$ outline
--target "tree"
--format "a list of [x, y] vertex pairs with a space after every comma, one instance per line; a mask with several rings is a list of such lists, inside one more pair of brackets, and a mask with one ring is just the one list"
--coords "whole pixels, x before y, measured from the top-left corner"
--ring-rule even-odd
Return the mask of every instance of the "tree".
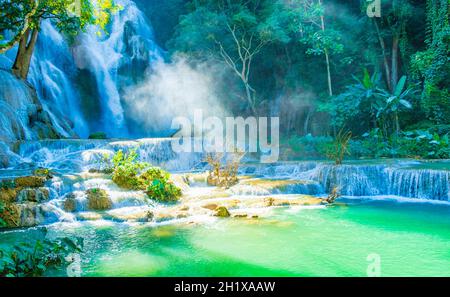
[[31, 60], [40, 29], [41, 20], [51, 20], [61, 32], [73, 35], [86, 28], [87, 25], [97, 25], [102, 30], [104, 30], [109, 21], [111, 14], [121, 8], [111, 0], [98, 0], [95, 5], [88, 0], [0, 0], [0, 32], [12, 31], [13, 37], [0, 45], [0, 53], [3, 53], [11, 49], [18, 44], [17, 54], [12, 69], [13, 73], [18, 77], [22, 79], [26, 79], [28, 74]]
[[310, 47], [307, 50], [307, 54], [314, 55], [323, 55], [325, 59], [327, 78], [329, 96], [333, 96], [333, 86], [331, 72], [331, 64], [330, 55], [334, 53], [341, 53], [343, 50], [343, 46], [340, 41], [340, 36], [339, 32], [331, 28], [326, 28], [325, 15], [325, 6], [321, 0], [291, 0], [286, 3], [291, 10], [291, 17], [297, 20], [297, 26], [293, 32], [300, 34], [300, 41]]
[[282, 6], [279, 2], [271, 0], [230, 1], [226, 0], [201, 0], [191, 2], [191, 12], [183, 16], [177, 28], [175, 37], [169, 45], [176, 50], [219, 59], [229, 67], [240, 80], [245, 91], [245, 98], [249, 107], [256, 115], [256, 91], [252, 85], [252, 65], [263, 49], [276, 41], [287, 42], [289, 38], [287, 31], [280, 24], [281, 20], [278, 15]]
[[[400, 58], [401, 42], [405, 43], [405, 39], [407, 38], [407, 24], [412, 14], [413, 8], [408, 0], [394, 0], [390, 1], [383, 1], [381, 18], [371, 18], [374, 26], [381, 50], [382, 62], [384, 70], [385, 80], [387, 87], [390, 92], [394, 92], [399, 81], [401, 67]], [[362, 11], [366, 12], [366, 6]]]
[[411, 63], [412, 73], [415, 78], [420, 80], [423, 84], [424, 88], [422, 95], [422, 105], [426, 112], [429, 119], [440, 124], [446, 124], [450, 123], [450, 64], [448, 60], [450, 33], [450, 21], [449, 23], [450, 8], [448, 4], [448, 0], [427, 0], [426, 12], [427, 17], [426, 40], [427, 49], [419, 52], [412, 56]]

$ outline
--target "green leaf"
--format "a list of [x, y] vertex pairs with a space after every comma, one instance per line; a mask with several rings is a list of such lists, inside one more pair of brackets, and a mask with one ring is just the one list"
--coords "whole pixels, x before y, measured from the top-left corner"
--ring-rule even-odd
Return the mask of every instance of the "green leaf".
[[413, 108], [412, 107], [412, 104], [406, 100], [402, 99], [398, 102], [404, 106], [405, 107], [409, 109]]
[[401, 94], [405, 86], [407, 78], [407, 76], [403, 76], [399, 81], [397, 84], [394, 94], [395, 96], [400, 97]]

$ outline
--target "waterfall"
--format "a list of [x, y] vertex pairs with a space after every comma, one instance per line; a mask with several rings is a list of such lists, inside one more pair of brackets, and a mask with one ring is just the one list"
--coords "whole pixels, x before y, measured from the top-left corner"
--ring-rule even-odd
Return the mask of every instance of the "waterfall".
[[42, 27], [33, 57], [30, 70], [29, 79], [30, 83], [34, 86], [45, 109], [49, 112], [52, 121], [59, 133], [65, 137], [70, 137], [74, 135], [69, 132], [73, 129], [79, 137], [87, 137], [89, 134], [87, 124], [80, 110], [80, 101], [79, 94], [76, 92], [73, 80], [76, 72], [73, 59], [69, 49], [69, 46], [63, 35], [56, 30], [49, 20], [42, 21]]
[[[111, 137], [129, 137], [127, 122], [132, 121], [132, 116], [127, 117], [127, 107], [123, 105], [122, 96], [123, 89], [138, 84], [155, 60], [162, 60], [159, 48], [153, 41], [153, 32], [149, 22], [133, 1], [127, 0], [116, 0], [124, 8], [111, 17], [111, 22], [103, 36], [99, 36], [99, 28], [92, 26], [88, 27], [85, 33], [80, 33], [76, 39], [72, 41], [58, 31], [49, 19], [42, 21], [41, 28], [32, 58], [28, 81], [36, 89], [37, 97], [58, 135], [68, 138], [80, 137], [85, 138], [92, 132], [104, 131]], [[29, 131], [28, 123], [25, 118], [26, 106], [18, 106], [19, 116], [14, 120], [15, 105], [4, 106], [5, 96], [0, 96], [0, 103], [5, 113], [0, 116], [1, 128], [0, 135], [6, 135], [12, 140], [21, 139], [35, 139]], [[24, 86], [12, 86], [17, 83], [12, 75], [2, 73], [2, 93], [8, 92], [12, 89], [17, 89], [15, 96], [18, 102], [31, 105], [28, 93]], [[16, 48], [0, 56], [0, 67], [7, 69], [11, 67], [17, 50]], [[17, 134], [21, 137], [9, 137]]]
[[172, 171], [189, 171], [203, 161], [203, 154], [187, 153], [175, 153], [171, 148], [172, 139], [139, 139], [139, 140], [125, 141], [87, 140], [61, 140], [29, 141], [21, 143], [18, 150], [18, 155], [26, 162], [42, 167], [54, 169], [71, 173], [76, 173], [94, 168], [98, 169], [104, 165], [103, 160], [105, 155], [110, 157], [117, 151], [122, 150], [126, 152], [132, 149], [136, 149], [141, 161], [150, 163], [155, 166], [160, 166]]
[[100, 103], [101, 115], [101, 124], [96, 128], [106, 132], [109, 136], [118, 137], [128, 136], [127, 120], [124, 107], [121, 101], [121, 91], [124, 86], [132, 85], [138, 82], [152, 62], [160, 58], [159, 50], [153, 39], [153, 32], [146, 18], [133, 1], [125, 0], [118, 0], [117, 3], [123, 7], [121, 11], [112, 16], [111, 23], [103, 37], [99, 37], [98, 27], [90, 27], [87, 33], [81, 33], [72, 49], [77, 67], [82, 70], [87, 70], [94, 79]]
[[369, 196], [392, 195], [403, 197], [436, 200], [450, 201], [450, 170], [421, 169], [411, 168], [409, 162], [392, 165], [348, 165], [336, 166], [328, 164], [318, 164], [312, 171], [301, 173], [301, 177], [315, 180], [321, 183], [328, 192], [334, 187], [339, 187], [341, 194], [348, 196]]
[[[324, 193], [328, 193], [335, 187], [339, 187], [341, 195], [348, 196], [383, 196], [390, 195], [402, 197], [432, 200], [450, 201], [450, 162], [447, 170], [439, 170], [413, 167], [417, 162], [413, 163], [406, 161], [399, 161], [393, 164], [358, 165], [358, 164], [336, 166], [328, 163], [307, 161], [303, 162], [295, 162], [267, 165], [244, 165], [239, 172], [244, 175], [254, 175], [269, 178], [292, 178], [304, 181], [310, 181], [315, 182], [322, 186]], [[420, 165], [427, 166], [428, 162], [419, 162]], [[317, 194], [317, 189], [309, 194]]]

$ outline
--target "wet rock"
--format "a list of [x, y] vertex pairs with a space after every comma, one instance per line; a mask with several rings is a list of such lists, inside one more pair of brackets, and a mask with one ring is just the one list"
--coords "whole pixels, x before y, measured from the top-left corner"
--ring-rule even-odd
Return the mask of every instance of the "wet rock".
[[65, 211], [68, 212], [75, 212], [77, 208], [77, 204], [75, 195], [73, 194], [68, 194], [64, 202], [64, 206], [63, 206]]
[[7, 203], [15, 202], [16, 201], [17, 193], [17, 189], [13, 188], [1, 188], [0, 191], [0, 201]]
[[90, 189], [86, 191], [86, 193], [88, 201], [88, 209], [93, 210], [107, 210], [112, 208], [112, 201], [106, 191], [102, 189]]
[[221, 206], [216, 208], [215, 213], [214, 215], [218, 217], [226, 218], [231, 216], [231, 215], [226, 207]]
[[106, 175], [112, 174], [114, 170], [112, 168], [100, 169], [91, 168], [90, 170], [89, 168], [89, 173], [94, 174], [108, 174]]
[[248, 214], [242, 213], [237, 213], [239, 214], [234, 214], [233, 217], [236, 218], [247, 218], [248, 216]]
[[131, 208], [133, 209], [123, 212], [125, 211], [122, 209], [113, 210], [108, 212], [107, 213], [105, 218], [121, 222], [142, 222], [140, 223], [150, 222], [153, 220], [154, 216], [153, 212], [148, 210], [142, 209], [135, 209]]
[[76, 215], [78, 220], [85, 221], [95, 221], [103, 219], [102, 215], [98, 213], [92, 212], [81, 212]]
[[5, 228], [15, 228], [32, 227], [36, 226], [40, 224], [44, 221], [44, 214], [41, 207], [34, 203], [19, 204], [13, 203], [9, 203], [4, 205], [4, 212], [0, 213], [0, 217], [6, 224]]
[[43, 187], [47, 179], [46, 177], [38, 176], [27, 176], [25, 177], [19, 177], [15, 179], [15, 183], [16, 187], [23, 187], [38, 188]]
[[46, 188], [27, 188], [20, 190], [18, 194], [16, 200], [20, 203], [29, 202], [33, 202], [40, 203], [49, 199], [49, 190]]
[[215, 210], [219, 207], [217, 206], [219, 205], [212, 203], [204, 205], [201, 207], [207, 209], [211, 210]]

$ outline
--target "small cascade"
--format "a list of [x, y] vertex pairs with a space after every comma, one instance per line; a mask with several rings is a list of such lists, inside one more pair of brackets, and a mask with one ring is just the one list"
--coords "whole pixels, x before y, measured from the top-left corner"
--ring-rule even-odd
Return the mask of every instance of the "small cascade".
[[203, 161], [203, 155], [194, 153], [176, 153], [172, 150], [171, 143], [171, 139], [140, 139], [142, 140], [118, 141], [96, 140], [59, 140], [29, 141], [21, 143], [18, 150], [18, 155], [22, 157], [25, 162], [34, 163], [36, 166], [66, 171], [74, 173], [86, 171], [92, 168], [103, 169], [104, 156], [111, 156], [117, 151], [122, 150], [126, 152], [135, 148], [140, 157], [140, 161], [147, 162], [156, 166], [160, 166], [171, 171], [188, 171]]
[[29, 140], [34, 138], [37, 136], [31, 130], [29, 123], [29, 115], [32, 113], [33, 109], [37, 109], [35, 95], [30, 87], [20, 81], [10, 72], [0, 70], [0, 79], [1, 83], [0, 94], [0, 107], [2, 112], [0, 114], [0, 140], [5, 141], [11, 141], [17, 139]]

